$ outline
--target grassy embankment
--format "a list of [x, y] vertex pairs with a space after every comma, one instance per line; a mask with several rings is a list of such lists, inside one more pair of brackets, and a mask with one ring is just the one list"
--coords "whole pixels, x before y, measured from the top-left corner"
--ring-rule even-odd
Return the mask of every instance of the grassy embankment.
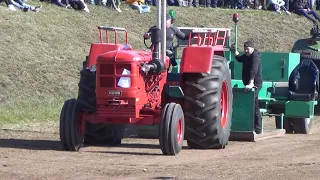
[[[57, 126], [61, 108], [65, 99], [75, 97], [77, 93], [77, 85], [79, 78], [79, 70], [85, 57], [89, 53], [90, 43], [99, 41], [99, 35], [96, 27], [100, 25], [124, 27], [129, 30], [129, 42], [137, 49], [144, 48], [142, 33], [155, 23], [155, 9], [153, 8], [151, 14], [140, 14], [126, 6], [122, 5], [123, 12], [119, 13], [100, 6], [89, 6], [91, 13], [78, 12], [43, 3], [43, 9], [38, 13], [30, 12], [26, 13], [19, 11], [13, 12], [4, 7], [0, 7], [0, 57], [1, 61], [0, 90], [0, 126], [7, 128], [19, 127], [24, 124], [36, 128], [41, 128], [44, 124]], [[240, 14], [239, 31], [239, 42], [242, 43], [249, 38], [254, 40], [261, 51], [289, 52], [296, 38], [307, 37], [312, 24], [304, 18], [296, 15], [289, 16], [265, 11], [240, 11], [228, 9], [182, 8], [176, 8], [178, 19], [176, 24], [180, 26], [207, 27], [218, 27], [233, 28], [232, 15], [236, 11]], [[29, 4], [40, 5], [40, 1], [28, 0]]]

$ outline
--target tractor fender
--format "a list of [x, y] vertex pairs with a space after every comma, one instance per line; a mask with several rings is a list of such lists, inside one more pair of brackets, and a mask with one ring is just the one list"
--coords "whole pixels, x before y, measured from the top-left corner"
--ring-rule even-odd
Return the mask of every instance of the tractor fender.
[[212, 68], [211, 66], [212, 64], [213, 58], [215, 54], [222, 54], [223, 56], [223, 48], [217, 48], [213, 46], [189, 46], [191, 47], [187, 47], [183, 50], [181, 64], [181, 70], [180, 68], [181, 73], [210, 73]]

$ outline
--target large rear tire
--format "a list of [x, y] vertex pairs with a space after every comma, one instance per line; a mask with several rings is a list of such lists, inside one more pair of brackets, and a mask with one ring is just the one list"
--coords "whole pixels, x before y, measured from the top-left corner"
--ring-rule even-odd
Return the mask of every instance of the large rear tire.
[[228, 142], [231, 128], [232, 108], [233, 98], [232, 91], [231, 76], [227, 61], [224, 57], [215, 55], [212, 64], [211, 73], [183, 74], [184, 82], [183, 86], [184, 96], [184, 106], [186, 129], [186, 139], [190, 148], [201, 149], [218, 149], [225, 148]]
[[63, 149], [69, 151], [79, 151], [83, 144], [84, 138], [85, 125], [82, 121], [81, 114], [81, 109], [76, 99], [70, 99], [66, 101], [65, 102], [62, 108], [60, 118], [60, 138]]

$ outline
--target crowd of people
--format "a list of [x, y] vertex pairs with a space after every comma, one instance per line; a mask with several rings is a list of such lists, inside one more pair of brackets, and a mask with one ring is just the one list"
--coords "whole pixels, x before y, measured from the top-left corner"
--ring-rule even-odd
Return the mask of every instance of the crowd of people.
[[[244, 10], [245, 9], [255, 9], [268, 10], [273, 11], [277, 13], [285, 13], [290, 16], [292, 12], [303, 16], [314, 23], [320, 22], [320, 18], [318, 14], [315, 10], [320, 10], [320, 0], [167, 0], [168, 6], [193, 7], [221, 8], [227, 8]], [[149, 13], [151, 9], [150, 6], [156, 6], [156, 0], [39, 0], [42, 1], [48, 1], [60, 7], [72, 9], [77, 10], [81, 10], [90, 13], [88, 6], [85, 4], [97, 5], [110, 6], [119, 12], [121, 12], [120, 8], [120, 4], [124, 3], [128, 5], [133, 9], [141, 13]], [[27, 0], [0, 0], [0, 3], [4, 2], [10, 10], [15, 10], [19, 9], [26, 12], [28, 11], [39, 12], [42, 6], [32, 6], [26, 3]]]

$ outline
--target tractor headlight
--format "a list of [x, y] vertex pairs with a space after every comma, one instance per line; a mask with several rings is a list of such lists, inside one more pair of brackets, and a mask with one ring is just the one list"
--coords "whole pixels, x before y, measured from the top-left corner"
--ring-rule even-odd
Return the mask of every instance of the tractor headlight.
[[[123, 88], [130, 88], [131, 86], [131, 77], [121, 77], [118, 82], [117, 85]], [[130, 75], [131, 73], [131, 71], [126, 69], [124, 69], [122, 73], [122, 75]]]
[[89, 68], [90, 71], [92, 72], [96, 72], [96, 65], [91, 65]]

